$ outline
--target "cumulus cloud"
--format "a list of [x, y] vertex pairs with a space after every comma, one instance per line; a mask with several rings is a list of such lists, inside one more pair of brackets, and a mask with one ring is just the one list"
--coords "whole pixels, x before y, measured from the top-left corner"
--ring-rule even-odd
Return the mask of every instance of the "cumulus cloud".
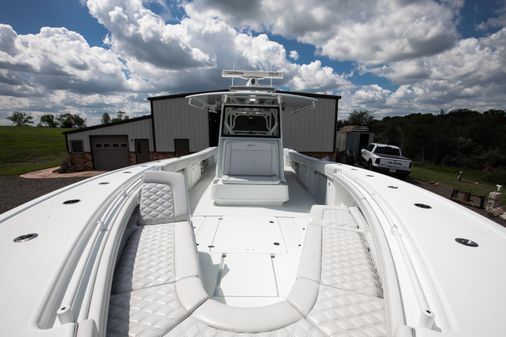
[[36, 117], [44, 113], [79, 113], [84, 116], [88, 115], [93, 122], [93, 115], [100, 115], [103, 111], [114, 112], [127, 108], [136, 113], [146, 112], [149, 107], [143, 102], [142, 107], [133, 100], [128, 78], [126, 74], [128, 70], [119, 56], [109, 49], [90, 46], [81, 34], [62, 28], [43, 27], [39, 33], [22, 35], [16, 33], [10, 25], [0, 24], [0, 118], [3, 124], [7, 124], [5, 118], [14, 110], [28, 111]]
[[144, 7], [142, 1], [138, 0], [125, 1], [119, 0], [104, 1], [100, 0], [88, 0], [87, 5], [91, 15], [97, 18], [99, 22], [107, 28], [110, 33], [106, 41], [116, 53], [129, 58], [135, 58], [139, 61], [148, 63], [164, 69], [180, 69], [198, 67], [212, 66], [215, 61], [189, 40], [185, 25], [181, 24], [167, 25], [161, 17]]
[[[150, 107], [144, 99], [151, 94], [227, 88], [231, 83], [220, 76], [221, 70], [232, 67], [250, 69], [271, 69], [285, 72], [285, 79], [274, 84], [286, 87], [293, 84], [300, 90], [317, 91], [336, 91], [340, 85], [350, 85], [344, 75], [336, 74], [332, 68], [323, 66], [319, 60], [307, 65], [292, 63], [283, 45], [270, 39], [266, 34], [254, 34], [238, 30], [219, 18], [197, 18], [185, 17], [178, 23], [168, 24], [159, 16], [143, 6], [142, 2], [137, 0], [123, 1], [88, 0], [86, 3], [90, 11], [109, 32], [105, 39], [108, 48], [90, 47], [80, 34], [66, 29], [45, 27], [37, 34], [18, 35], [9, 25], [0, 25], [0, 94], [9, 98], [10, 104], [13, 100], [19, 104], [2, 105], [0, 109], [5, 114], [8, 108], [38, 112], [44, 111], [61, 112], [68, 107], [90, 114], [129, 108], [141, 113]], [[128, 105], [133, 99], [137, 103]]]
[[331, 91], [335, 91], [336, 89], [343, 90], [350, 88], [352, 85], [345, 75], [336, 74], [332, 68], [327, 66], [322, 66], [321, 61], [317, 60], [307, 64], [297, 67], [295, 73], [289, 83], [289, 86], [296, 91], [316, 91], [320, 92]]
[[[331, 1], [302, 0], [295, 3], [286, 0], [231, 1], [219, 0], [198, 0], [178, 4], [186, 14], [176, 22], [169, 14], [170, 8], [155, 0], [86, 0], [88, 11], [108, 30], [104, 48], [90, 46], [80, 34], [66, 29], [45, 27], [37, 34], [18, 34], [9, 25], [0, 25], [0, 119], [13, 109], [35, 112], [83, 112], [90, 122], [98, 121], [101, 113], [122, 110], [137, 114], [148, 112], [147, 95], [226, 88], [231, 82], [220, 77], [221, 69], [236, 68], [284, 71], [286, 78], [273, 84], [283, 89], [341, 94], [340, 119], [354, 110], [367, 109], [379, 116], [412, 112], [439, 111], [442, 105], [467, 106], [473, 108], [504, 107], [506, 33], [504, 29], [490, 36], [458, 40], [455, 26], [464, 0], [432, 1], [427, 0]], [[357, 85], [352, 84], [353, 73], [343, 74], [317, 60], [319, 54], [338, 60], [353, 60], [361, 76], [370, 73], [387, 78], [397, 86], [384, 88], [377, 84]], [[271, 32], [316, 46], [315, 60], [307, 64], [298, 64], [299, 56], [296, 50], [287, 51], [283, 45], [268, 38]], [[160, 4], [162, 13], [156, 14], [149, 7]]]
[[387, 99], [391, 92], [390, 90], [382, 88], [382, 87], [376, 84], [366, 85], [359, 88], [354, 94], [354, 100], [355, 104], [367, 106], [368, 105], [373, 105], [376, 107], [378, 107], [385, 104]]
[[426, 112], [437, 113], [441, 109], [447, 110], [455, 108], [470, 108], [482, 111], [494, 108], [504, 109], [506, 105], [506, 98], [504, 94], [506, 86], [506, 27], [491, 35], [480, 38], [469, 38], [461, 40], [452, 48], [438, 55], [420, 58], [416, 60], [402, 61], [382, 66], [362, 69], [362, 73], [369, 71], [379, 75], [384, 76], [399, 85], [397, 89], [391, 90], [383, 88], [376, 84], [355, 88], [343, 94], [343, 101], [341, 105], [344, 119], [350, 111], [362, 109], [366, 109], [373, 112], [379, 117], [390, 115], [400, 115], [416, 112]]
[[12, 91], [24, 96], [29, 94], [37, 96], [47, 89], [53, 90], [62, 89], [84, 94], [94, 92], [111, 92], [120, 91], [126, 88], [126, 81], [123, 71], [123, 65], [113, 52], [99, 47], [90, 47], [86, 41], [80, 34], [70, 31], [65, 28], [51, 28], [45, 27], [37, 34], [18, 35], [10, 25], [0, 25], [0, 75], [2, 86], [0, 86], [0, 94], [17, 96]]
[[[279, 86], [294, 84], [298, 89], [316, 91], [337, 90], [339, 85], [349, 85], [342, 75], [335, 74], [332, 68], [322, 66], [318, 60], [309, 65], [302, 65], [291, 62], [283, 45], [270, 39], [266, 34], [253, 35], [247, 31], [238, 30], [222, 19], [211, 15], [194, 17], [191, 13], [176, 24], [165, 24], [157, 15], [143, 7], [140, 1], [130, 0], [120, 11], [115, 1], [111, 1], [87, 0], [90, 11], [111, 33], [107, 40], [112, 50], [122, 55], [130, 71], [129, 85], [136, 91], [180, 91], [203, 90], [211, 88], [224, 88], [230, 84], [229, 80], [221, 79], [220, 73], [222, 69], [234, 68], [257, 69], [271, 69], [285, 72], [285, 79], [275, 84]], [[183, 60], [195, 60], [193, 51], [198, 49], [198, 55], [206, 55], [205, 62], [186, 67], [177, 64], [178, 57], [166, 52], [165, 61], [156, 61], [143, 56], [136, 51], [144, 49], [146, 55], [153, 50], [172, 50], [171, 41], [158, 38], [165, 34], [185, 44], [187, 54]], [[137, 32], [133, 35], [124, 33], [129, 30]], [[291, 51], [292, 60], [298, 56]], [[307, 72], [307, 68], [314, 72], [311, 76]], [[249, 6], [236, 3], [237, 7]], [[132, 24], [136, 29], [129, 29]], [[116, 19], [120, 15], [122, 20]], [[176, 36], [170, 35], [175, 32]], [[175, 62], [172, 67], [171, 62]]]
[[485, 108], [500, 107], [505, 107], [504, 89], [506, 86], [506, 27], [494, 34], [481, 38], [470, 38], [461, 40], [455, 47], [436, 56], [422, 58], [415, 61], [399, 62], [390, 66], [372, 70], [402, 85], [392, 97], [391, 103], [396, 104], [409, 101], [427, 108], [431, 104], [433, 109], [442, 104], [451, 104]]
[[263, 0], [248, 3], [255, 8], [251, 11], [245, 6], [230, 6], [227, 0], [197, 0], [188, 4], [184, 7], [191, 17], [199, 18], [206, 17], [220, 17], [236, 27], [247, 27], [259, 31], [267, 31], [296, 39], [301, 42], [315, 45], [321, 54], [339, 60], [351, 60], [369, 63], [382, 63], [436, 54], [452, 46], [457, 38], [455, 24], [456, 14], [463, 4], [461, 0], [449, 1], [440, 3], [428, 0], [410, 1], [396, 0], [334, 1], [308, 0], [293, 2], [289, 0]]
[[477, 25], [476, 28], [479, 31], [485, 31], [490, 29], [506, 27], [506, 3], [503, 3], [502, 6], [497, 9], [496, 12], [497, 15], [486, 20]]

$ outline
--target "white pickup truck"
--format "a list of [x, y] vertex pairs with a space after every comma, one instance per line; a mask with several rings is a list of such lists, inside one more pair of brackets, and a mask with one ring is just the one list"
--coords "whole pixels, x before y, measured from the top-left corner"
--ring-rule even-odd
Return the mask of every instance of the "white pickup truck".
[[402, 155], [401, 150], [399, 147], [391, 145], [375, 143], [371, 143], [366, 148], [362, 149], [360, 159], [361, 163], [365, 164], [368, 169], [386, 173], [394, 174], [404, 178], [408, 176], [411, 170], [412, 165], [412, 161]]

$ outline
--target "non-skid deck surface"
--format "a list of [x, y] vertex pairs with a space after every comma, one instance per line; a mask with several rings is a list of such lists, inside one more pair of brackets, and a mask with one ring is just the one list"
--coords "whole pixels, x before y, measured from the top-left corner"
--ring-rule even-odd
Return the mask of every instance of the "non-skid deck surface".
[[190, 201], [192, 213], [192, 221], [194, 226], [205, 287], [209, 294], [219, 301], [230, 305], [247, 307], [266, 305], [281, 301], [287, 296], [294, 282], [304, 239], [305, 230], [310, 209], [315, 202], [311, 196], [299, 183], [293, 171], [288, 169], [285, 174], [289, 189], [290, 200], [281, 206], [216, 206], [210, 197], [210, 186], [214, 176], [214, 170], [210, 169], [200, 182], [190, 192]]
[[270, 304], [282, 300], [289, 292], [295, 279], [304, 237], [307, 221], [306, 217], [294, 218], [290, 217], [216, 216], [207, 217], [193, 217], [192, 221], [196, 235], [197, 246], [203, 277], [204, 285], [210, 296], [214, 296], [220, 302], [238, 306], [257, 306]]

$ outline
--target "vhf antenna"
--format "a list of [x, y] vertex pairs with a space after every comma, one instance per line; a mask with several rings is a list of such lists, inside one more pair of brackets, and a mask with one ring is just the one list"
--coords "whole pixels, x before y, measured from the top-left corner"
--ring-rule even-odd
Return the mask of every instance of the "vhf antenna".
[[[235, 70], [235, 57], [233, 60], [233, 70]], [[234, 86], [234, 77], [232, 77], [232, 86]]]
[[[273, 87], [273, 79], [271, 76], [270, 81], [270, 86]], [[270, 62], [270, 69], [269, 69], [271, 73], [272, 71], [272, 65]]]

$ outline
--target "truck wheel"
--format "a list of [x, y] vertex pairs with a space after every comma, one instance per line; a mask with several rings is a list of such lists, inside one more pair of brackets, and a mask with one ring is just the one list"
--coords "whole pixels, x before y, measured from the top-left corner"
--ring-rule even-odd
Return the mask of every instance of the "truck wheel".
[[368, 170], [372, 170], [372, 162], [370, 159], [367, 163], [366, 167]]

